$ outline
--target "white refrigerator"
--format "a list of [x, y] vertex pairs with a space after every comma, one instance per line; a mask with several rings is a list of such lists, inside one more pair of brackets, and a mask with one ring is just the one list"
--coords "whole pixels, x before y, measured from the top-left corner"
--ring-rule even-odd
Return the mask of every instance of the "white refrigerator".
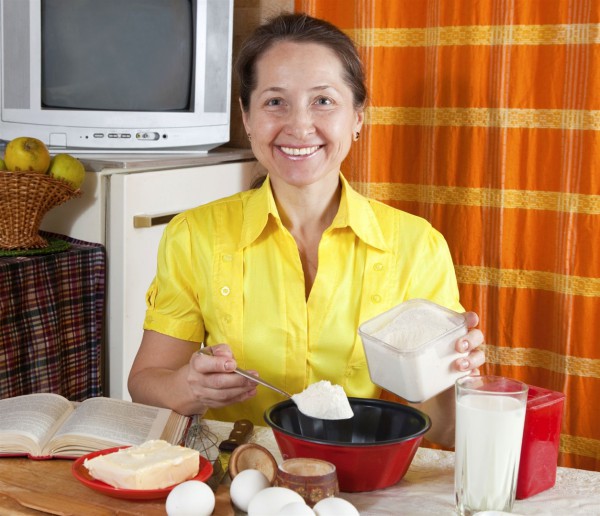
[[123, 157], [113, 156], [78, 156], [86, 166], [86, 179], [82, 187], [82, 196], [50, 211], [43, 220], [42, 229], [70, 236], [76, 239], [104, 244], [107, 252], [107, 287], [104, 348], [104, 395], [116, 398], [130, 399], [127, 387], [128, 374], [142, 338], [146, 291], [155, 273], [157, 247], [166, 224], [176, 213], [246, 189], [254, 176], [261, 172], [249, 150], [231, 150], [200, 156], [161, 156], [142, 159], [138, 156]]

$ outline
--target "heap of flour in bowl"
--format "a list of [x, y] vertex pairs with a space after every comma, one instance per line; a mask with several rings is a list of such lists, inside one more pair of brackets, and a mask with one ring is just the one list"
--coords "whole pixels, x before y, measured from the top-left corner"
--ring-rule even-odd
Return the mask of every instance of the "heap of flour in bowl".
[[292, 395], [292, 399], [298, 407], [299, 411], [305, 415], [316, 418], [331, 420], [352, 418], [354, 414], [347, 397], [343, 389], [340, 385], [334, 385], [327, 381], [320, 381], [310, 385], [301, 393]]

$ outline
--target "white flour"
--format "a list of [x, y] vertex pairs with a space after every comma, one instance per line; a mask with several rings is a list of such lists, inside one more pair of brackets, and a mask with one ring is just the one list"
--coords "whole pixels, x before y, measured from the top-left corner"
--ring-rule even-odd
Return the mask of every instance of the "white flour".
[[406, 310], [400, 313], [384, 328], [374, 334], [375, 337], [401, 351], [413, 351], [423, 344], [432, 340], [444, 334], [453, 329], [457, 326], [457, 320], [452, 315], [427, 305], [420, 306]]
[[347, 397], [343, 389], [340, 385], [334, 385], [327, 381], [320, 381], [310, 385], [301, 393], [292, 395], [292, 399], [303, 414], [311, 417], [330, 420], [341, 419], [347, 419], [353, 417], [353, 412]]
[[374, 383], [410, 402], [421, 402], [430, 398], [452, 386], [456, 379], [466, 374], [456, 368], [455, 361], [466, 354], [458, 353], [455, 348], [457, 339], [467, 334], [468, 329], [463, 315], [426, 300], [413, 299], [403, 303], [367, 322], [359, 327], [359, 332], [363, 340], [371, 379]]

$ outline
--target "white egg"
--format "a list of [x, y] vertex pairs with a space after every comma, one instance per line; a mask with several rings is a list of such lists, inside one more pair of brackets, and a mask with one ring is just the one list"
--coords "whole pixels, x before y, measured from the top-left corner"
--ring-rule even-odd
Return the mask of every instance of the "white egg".
[[316, 515], [317, 516], [359, 516], [359, 513], [353, 504], [342, 498], [336, 497], [329, 497], [321, 500], [314, 505], [313, 509]]
[[247, 512], [250, 501], [258, 492], [270, 486], [270, 482], [261, 471], [254, 469], [247, 469], [239, 472], [232, 480], [230, 488], [230, 497], [235, 506], [242, 511]]
[[248, 516], [272, 516], [278, 513], [283, 506], [295, 502], [300, 502], [304, 503], [302, 496], [290, 489], [282, 487], [269, 487], [258, 492], [251, 500], [248, 507]]
[[213, 492], [209, 486], [203, 482], [191, 480], [182, 483], [174, 487], [169, 494], [166, 500], [166, 511], [169, 516], [210, 516], [214, 510], [215, 504], [215, 497]]
[[304, 502], [293, 502], [285, 505], [273, 516], [315, 516], [314, 511]]

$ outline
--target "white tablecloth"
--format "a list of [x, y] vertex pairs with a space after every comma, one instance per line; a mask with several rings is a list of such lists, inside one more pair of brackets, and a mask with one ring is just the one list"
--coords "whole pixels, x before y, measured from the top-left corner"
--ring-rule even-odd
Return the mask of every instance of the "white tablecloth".
[[[454, 453], [420, 447], [405, 477], [396, 485], [386, 489], [363, 493], [341, 493], [340, 496], [351, 502], [359, 511], [361, 515], [451, 515], [456, 514], [454, 503]], [[532, 514], [544, 516], [575, 515], [600, 515], [600, 473], [575, 469], [558, 467], [556, 486], [550, 489], [524, 500], [516, 500], [513, 509], [515, 514], [527, 515]], [[271, 452], [280, 464], [282, 458], [270, 428], [256, 427], [251, 441], [263, 446]], [[232, 425], [228, 423], [207, 421], [208, 427], [219, 442], [228, 436]], [[209, 450], [209, 458], [216, 457], [216, 446]]]

